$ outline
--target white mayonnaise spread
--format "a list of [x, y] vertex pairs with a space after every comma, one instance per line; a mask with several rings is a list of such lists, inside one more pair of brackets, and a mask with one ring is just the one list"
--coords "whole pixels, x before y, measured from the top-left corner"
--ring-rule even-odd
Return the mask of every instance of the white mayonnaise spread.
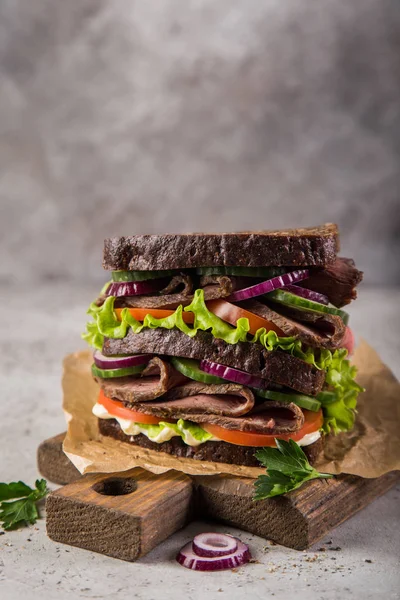
[[[141, 433], [145, 435], [152, 441], [158, 443], [162, 443], [168, 441], [174, 436], [178, 435], [174, 430], [166, 426], [155, 436], [150, 433], [146, 427], [141, 427], [141, 424], [136, 422], [111, 415], [103, 405], [96, 403], [91, 411], [99, 418], [108, 419], [115, 419], [119, 424], [123, 432], [127, 435], [133, 436], [138, 435]], [[196, 442], [196, 446], [200, 442]]]
[[305, 436], [296, 442], [300, 446], [307, 446], [312, 444], [318, 440], [321, 436], [320, 431], [316, 431], [305, 435]]

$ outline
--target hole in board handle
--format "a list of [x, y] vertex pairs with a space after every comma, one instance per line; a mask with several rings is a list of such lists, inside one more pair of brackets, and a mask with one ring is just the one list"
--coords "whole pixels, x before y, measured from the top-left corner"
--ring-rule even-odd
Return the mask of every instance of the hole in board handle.
[[135, 479], [131, 478], [111, 477], [95, 484], [91, 487], [94, 491], [102, 495], [111, 496], [115, 496], [126, 495], [136, 491], [137, 487], [137, 483]]

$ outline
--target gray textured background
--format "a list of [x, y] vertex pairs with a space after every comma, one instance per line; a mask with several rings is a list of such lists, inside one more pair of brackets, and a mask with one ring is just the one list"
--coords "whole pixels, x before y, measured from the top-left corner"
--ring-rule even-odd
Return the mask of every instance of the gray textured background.
[[101, 244], [105, 236], [148, 232], [255, 229], [313, 224], [334, 220], [341, 226], [343, 253], [354, 256], [372, 284], [399, 282], [400, 96], [400, 6], [398, 0], [249, 0], [245, 2], [224, 0], [67, 0], [0, 0], [0, 199], [1, 205], [0, 278], [25, 281], [54, 278], [101, 279]]

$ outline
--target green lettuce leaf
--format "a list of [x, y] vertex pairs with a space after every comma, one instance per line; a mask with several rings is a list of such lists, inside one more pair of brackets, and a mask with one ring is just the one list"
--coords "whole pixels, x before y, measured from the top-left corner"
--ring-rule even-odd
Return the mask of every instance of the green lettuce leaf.
[[179, 419], [177, 423], [178, 428], [181, 433], [182, 438], [184, 442], [190, 445], [191, 441], [194, 440], [199, 443], [203, 443], [213, 438], [213, 435], [204, 430], [202, 427], [195, 423], [181, 419]]
[[184, 442], [189, 445], [196, 445], [207, 441], [213, 438], [212, 434], [208, 433], [198, 425], [192, 422], [180, 419], [175, 423], [161, 422], [157, 424], [151, 424], [137, 423], [137, 425], [143, 434], [153, 441], [157, 441], [157, 439], [164, 431], [166, 429], [174, 432], [174, 436], [180, 436]]
[[[86, 332], [82, 337], [92, 346], [101, 350], [105, 338], [120, 339], [126, 336], [129, 326], [135, 333], [139, 333], [145, 328], [162, 328], [169, 329], [176, 328], [192, 338], [199, 330], [210, 331], [215, 338], [221, 339], [228, 343], [233, 344], [243, 341], [262, 344], [269, 352], [278, 349], [289, 353], [326, 372], [326, 385], [335, 394], [336, 400], [323, 406], [324, 416], [324, 431], [336, 433], [352, 429], [355, 417], [357, 396], [363, 389], [355, 382], [356, 368], [346, 359], [347, 350], [343, 348], [332, 352], [326, 349], [303, 348], [301, 341], [295, 337], [279, 337], [275, 332], [260, 328], [251, 339], [249, 332], [250, 326], [247, 318], [239, 318], [235, 328], [208, 310], [204, 298], [204, 290], [197, 289], [191, 304], [184, 308], [180, 305], [169, 317], [158, 319], [148, 313], [143, 322], [135, 320], [126, 307], [121, 313], [121, 321], [117, 319], [114, 309], [115, 297], [108, 297], [100, 307], [93, 303], [89, 306], [88, 313], [94, 320], [87, 324]], [[183, 321], [183, 311], [194, 313], [194, 323], [191, 327]], [[107, 282], [102, 292], [109, 286]]]
[[326, 371], [326, 375], [325, 382], [333, 392], [337, 400], [323, 405], [324, 422], [323, 429], [326, 433], [332, 432], [335, 433], [351, 430], [354, 424], [358, 394], [365, 390], [354, 380], [358, 370], [346, 359], [347, 353], [347, 349], [339, 349], [332, 353], [326, 357], [323, 367]]

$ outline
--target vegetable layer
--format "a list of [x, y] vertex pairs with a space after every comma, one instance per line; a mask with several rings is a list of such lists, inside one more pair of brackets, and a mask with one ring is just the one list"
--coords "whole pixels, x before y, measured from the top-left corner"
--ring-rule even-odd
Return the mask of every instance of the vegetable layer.
[[[122, 309], [119, 321], [114, 310], [114, 297], [107, 297], [101, 307], [92, 302], [87, 312], [94, 320], [87, 324], [87, 331], [82, 337], [91, 345], [98, 349], [102, 348], [104, 337], [120, 339], [126, 336], [129, 326], [136, 334], [146, 327], [171, 329], [175, 327], [190, 337], [194, 337], [199, 330], [210, 331], [215, 338], [221, 339], [230, 344], [235, 344], [241, 341], [259, 342], [269, 351], [281, 350], [291, 354], [318, 368], [326, 371], [326, 385], [336, 398], [328, 404], [322, 403], [324, 414], [324, 432], [336, 432], [351, 430], [354, 424], [357, 395], [363, 390], [355, 381], [356, 370], [346, 358], [347, 350], [343, 348], [333, 351], [325, 349], [317, 350], [309, 347], [303, 348], [301, 341], [294, 337], [280, 337], [273, 331], [268, 331], [264, 328], [259, 328], [253, 336], [249, 335], [250, 326], [247, 318], [239, 318], [235, 327], [230, 325], [208, 310], [204, 300], [204, 291], [198, 288], [195, 293], [192, 303], [184, 308], [180, 305], [170, 316], [158, 319], [147, 313], [142, 323], [135, 319], [127, 308]], [[192, 313], [194, 317], [193, 326], [189, 326], [183, 319], [184, 313]]]

